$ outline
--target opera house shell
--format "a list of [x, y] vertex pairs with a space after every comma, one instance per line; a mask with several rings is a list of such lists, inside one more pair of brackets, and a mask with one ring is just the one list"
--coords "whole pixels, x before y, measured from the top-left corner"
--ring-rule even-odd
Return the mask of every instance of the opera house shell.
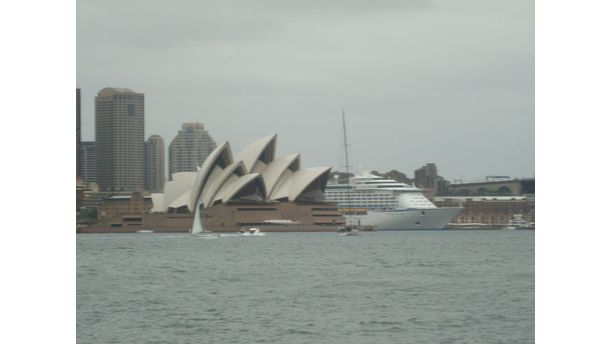
[[257, 140], [234, 157], [229, 142], [225, 142], [214, 150], [196, 172], [181, 172], [173, 174], [171, 181], [166, 182], [163, 195], [153, 196], [153, 212], [169, 214], [204, 214], [203, 219], [205, 228], [217, 231], [232, 231], [245, 226], [271, 226], [265, 229], [277, 229], [279, 224], [295, 226], [310, 226], [309, 230], [318, 230], [314, 226], [327, 226], [327, 230], [332, 230], [331, 226], [344, 223], [344, 219], [334, 203], [324, 202], [324, 193], [331, 167], [318, 167], [300, 168], [300, 154], [291, 154], [275, 158], [277, 134], [273, 134]]

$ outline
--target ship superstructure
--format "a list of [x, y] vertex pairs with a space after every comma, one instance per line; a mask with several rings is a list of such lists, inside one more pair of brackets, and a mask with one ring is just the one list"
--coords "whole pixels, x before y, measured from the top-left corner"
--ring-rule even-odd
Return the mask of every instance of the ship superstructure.
[[461, 211], [461, 207], [443, 208], [438, 208], [424, 196], [422, 190], [413, 186], [366, 172], [362, 172], [358, 175], [351, 178], [351, 182], [347, 184], [340, 184], [337, 179], [327, 184], [325, 195], [326, 200], [336, 202], [339, 208], [347, 209], [347, 216], [364, 225], [374, 225], [380, 230], [423, 229], [442, 229]]

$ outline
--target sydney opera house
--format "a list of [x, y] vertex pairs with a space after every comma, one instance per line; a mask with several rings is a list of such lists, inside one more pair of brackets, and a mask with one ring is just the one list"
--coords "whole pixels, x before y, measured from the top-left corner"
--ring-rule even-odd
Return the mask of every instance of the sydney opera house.
[[207, 158], [196, 172], [179, 172], [173, 174], [171, 180], [165, 183], [163, 194], [151, 194], [152, 208], [149, 213], [144, 214], [139, 227], [159, 231], [190, 231], [195, 214], [202, 214], [201, 221], [207, 231], [237, 231], [246, 226], [257, 226], [265, 231], [326, 231], [335, 230], [337, 225], [344, 224], [345, 220], [335, 203], [324, 201], [324, 193], [331, 167], [315, 167], [301, 168], [300, 154], [291, 154], [275, 158], [277, 135], [273, 134], [255, 141], [234, 157], [229, 142], [219, 145]]

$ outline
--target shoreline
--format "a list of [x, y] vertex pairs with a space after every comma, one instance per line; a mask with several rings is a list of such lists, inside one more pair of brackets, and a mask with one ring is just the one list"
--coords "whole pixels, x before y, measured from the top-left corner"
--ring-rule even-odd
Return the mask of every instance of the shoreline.
[[[255, 226], [211, 228], [206, 228], [207, 231], [211, 231], [215, 233], [235, 233], [239, 232], [241, 228], [248, 227], [257, 227], [263, 232], [337, 232], [337, 226], [300, 225], [291, 225], [289, 226], [279, 225], [273, 226]], [[77, 228], [76, 232], [77, 234], [110, 233], [136, 233], [141, 230], [150, 230], [156, 233], [182, 233], [189, 234], [191, 230], [185, 227], [177, 228], [166, 227], [158, 228], [153, 227], [149, 228], [141, 226], [125, 226], [119, 227], [97, 226], [88, 226], [86, 227]]]

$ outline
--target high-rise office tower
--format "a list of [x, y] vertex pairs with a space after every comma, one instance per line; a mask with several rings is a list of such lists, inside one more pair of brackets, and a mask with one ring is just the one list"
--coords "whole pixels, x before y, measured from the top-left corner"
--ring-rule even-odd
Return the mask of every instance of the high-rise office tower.
[[165, 151], [164, 142], [161, 136], [157, 135], [151, 135], [145, 143], [145, 167], [144, 174], [145, 190], [152, 192], [163, 192], [165, 177]]
[[83, 181], [87, 183], [96, 182], [96, 146], [95, 142], [91, 141], [82, 141], [80, 144], [80, 170], [81, 176]]
[[100, 91], [95, 99], [96, 154], [97, 168], [97, 181], [100, 191], [142, 191], [144, 187], [144, 94], [125, 88], [105, 88]]
[[200, 166], [208, 156], [216, 147], [216, 143], [204, 128], [203, 123], [183, 123], [181, 129], [173, 140], [169, 146], [169, 177], [171, 178], [173, 173], [188, 171], [196, 171], [198, 166]]
[[81, 131], [81, 95], [80, 88], [76, 88], [76, 176], [81, 176], [80, 168], [81, 166], [80, 157]]

